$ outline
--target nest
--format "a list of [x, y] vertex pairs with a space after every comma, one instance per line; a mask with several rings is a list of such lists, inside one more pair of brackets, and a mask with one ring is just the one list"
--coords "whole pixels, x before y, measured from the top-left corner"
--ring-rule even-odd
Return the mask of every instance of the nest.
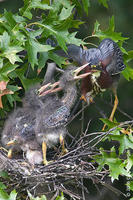
[[[58, 156], [57, 159], [46, 166], [40, 165], [33, 166], [24, 159], [11, 159], [7, 158], [7, 153], [1, 147], [0, 154], [0, 170], [4, 170], [8, 172], [10, 179], [3, 179], [2, 182], [9, 186], [8, 188], [9, 190], [16, 189], [17, 192], [19, 192], [19, 195], [23, 194], [28, 190], [34, 195], [40, 195], [45, 194], [48, 199], [55, 199], [56, 195], [61, 191], [62, 191], [73, 199], [86, 199], [86, 195], [88, 195], [88, 191], [84, 184], [84, 180], [91, 180], [94, 185], [100, 184], [109, 187], [105, 183], [106, 178], [109, 174], [109, 170], [104, 168], [101, 172], [96, 171], [98, 166], [96, 162], [92, 162], [93, 156], [99, 155], [100, 151], [96, 147], [106, 136], [108, 134], [116, 128], [111, 129], [107, 132], [86, 133], [88, 132], [89, 122], [85, 132], [81, 135], [79, 139], [73, 138], [71, 144], [68, 148], [69, 152], [62, 156]], [[129, 121], [118, 125], [121, 127], [133, 123], [133, 121]], [[24, 199], [21, 195], [21, 199]], [[117, 191], [116, 193], [121, 193]]]

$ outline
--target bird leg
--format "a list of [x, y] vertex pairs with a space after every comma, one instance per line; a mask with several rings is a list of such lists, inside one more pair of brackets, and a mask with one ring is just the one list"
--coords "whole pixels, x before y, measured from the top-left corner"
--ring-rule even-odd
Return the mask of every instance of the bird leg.
[[[8, 153], [7, 157], [11, 159], [12, 157], [13, 152], [13, 148], [10, 148], [8, 152]], [[14, 145], [16, 144], [16, 140], [12, 140], [10, 141], [5, 145], [9, 146]]]
[[118, 105], [119, 101], [118, 100], [116, 88], [114, 88], [113, 91], [115, 98], [114, 105], [109, 119], [111, 121], [113, 121], [114, 115]]
[[62, 150], [61, 155], [63, 155], [67, 153], [69, 151], [65, 148], [65, 144], [64, 139], [61, 133], [59, 139], [59, 140], [62, 147]]
[[43, 163], [44, 165], [48, 165], [48, 162], [46, 158], [47, 147], [46, 142], [43, 141], [42, 145], [43, 159]]
[[11, 147], [8, 152], [7, 157], [11, 159], [12, 158], [13, 150]]
[[7, 156], [8, 158], [12, 158], [13, 149], [11, 148], [8, 150], [3, 147], [0, 147], [0, 149], [1, 149], [7, 152]]
[[[62, 90], [62, 87], [59, 87], [60, 83], [60, 81], [57, 81], [59, 82], [55, 82], [54, 84], [49, 83], [43, 86], [38, 90], [39, 94], [39, 96], [45, 96], [46, 94], [53, 93], [57, 92]], [[89, 63], [88, 63], [84, 65], [80, 67], [79, 67], [75, 70], [72, 72], [73, 76], [73, 77], [72, 81], [82, 79], [95, 72], [99, 70], [96, 69], [92, 70], [89, 72], [82, 74], [78, 75], [80, 71], [81, 71], [88, 66]]]
[[[111, 114], [109, 118], [110, 121], [113, 121], [114, 115], [118, 105], [119, 101], [118, 102], [117, 92], [116, 88], [113, 88], [113, 93], [115, 98], [113, 108]], [[106, 125], [105, 123], [102, 129], [103, 132], [105, 129]]]

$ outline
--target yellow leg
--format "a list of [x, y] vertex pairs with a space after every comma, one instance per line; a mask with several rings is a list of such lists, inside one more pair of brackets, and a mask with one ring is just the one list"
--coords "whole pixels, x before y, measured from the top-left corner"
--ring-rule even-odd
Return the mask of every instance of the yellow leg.
[[87, 97], [86, 95], [86, 98], [83, 94], [80, 98], [80, 100], [82, 100], [87, 103], [90, 104], [90, 103], [94, 103], [94, 101], [92, 97], [91, 96]]
[[11, 149], [13, 148], [9, 149], [7, 157], [11, 159], [12, 157], [13, 149]]
[[114, 105], [109, 119], [111, 121], [113, 121], [114, 115], [117, 108], [119, 102], [118, 99], [116, 89], [113, 90], [113, 91], [115, 98]]
[[47, 148], [46, 142], [43, 141], [42, 145], [43, 159], [43, 164], [46, 165], [48, 164], [48, 162], [46, 158], [46, 154]]
[[122, 133], [128, 135], [132, 133], [132, 130], [127, 128], [128, 129], [122, 128], [121, 131]]
[[82, 100], [86, 102], [87, 102], [86, 98], [83, 94], [80, 98], [80, 100]]
[[[115, 97], [114, 104], [111, 114], [109, 118], [110, 121], [113, 121], [114, 115], [118, 105], [119, 101], [118, 100], [116, 88], [114, 88], [113, 91]], [[104, 131], [106, 126], [106, 125], [105, 123], [102, 129], [102, 131]]]
[[63, 155], [67, 153], [68, 151], [65, 147], [64, 139], [61, 133], [59, 138], [60, 142], [60, 143], [62, 147], [62, 151], [61, 154]]

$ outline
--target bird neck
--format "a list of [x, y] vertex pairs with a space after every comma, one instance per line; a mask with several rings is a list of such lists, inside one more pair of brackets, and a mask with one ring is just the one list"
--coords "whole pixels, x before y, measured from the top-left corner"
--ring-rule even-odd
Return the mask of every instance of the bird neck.
[[109, 73], [105, 70], [103, 70], [100, 75], [100, 76], [97, 80], [98, 84], [100, 85], [101, 89], [105, 89], [111, 87], [112, 83], [113, 83], [112, 78]]
[[71, 108], [73, 105], [76, 99], [77, 95], [77, 90], [76, 85], [71, 85], [71, 84], [65, 89], [64, 94], [61, 100], [66, 107], [70, 109], [71, 109]]

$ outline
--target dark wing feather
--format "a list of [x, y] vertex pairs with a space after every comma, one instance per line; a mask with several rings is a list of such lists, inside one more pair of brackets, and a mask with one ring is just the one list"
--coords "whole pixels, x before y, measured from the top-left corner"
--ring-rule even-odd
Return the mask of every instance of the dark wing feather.
[[125, 69], [125, 66], [123, 62], [122, 52], [121, 51], [117, 44], [112, 40], [110, 39], [104, 39], [100, 44], [98, 48], [100, 49], [102, 57], [102, 60], [101, 60], [103, 63], [107, 61], [104, 60], [108, 60], [109, 63], [106, 63], [107, 67], [106, 68], [107, 72], [112, 75], [118, 74]]
[[59, 108], [51, 115], [46, 119], [44, 121], [45, 126], [49, 128], [57, 127], [63, 125], [67, 123], [69, 115], [70, 115], [70, 113], [69, 109], [65, 106], [62, 106]]

